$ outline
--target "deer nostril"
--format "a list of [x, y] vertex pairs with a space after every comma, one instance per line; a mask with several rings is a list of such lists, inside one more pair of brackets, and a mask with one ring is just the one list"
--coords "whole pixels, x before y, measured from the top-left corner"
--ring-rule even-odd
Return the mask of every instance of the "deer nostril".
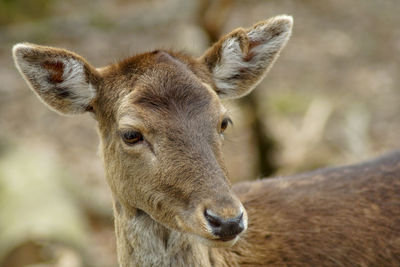
[[204, 215], [210, 227], [213, 234], [217, 236], [222, 240], [226, 241], [230, 240], [234, 238], [244, 230], [243, 212], [236, 217], [227, 219], [223, 219], [212, 212], [208, 210], [205, 210]]
[[205, 210], [204, 215], [210, 226], [214, 228], [217, 228], [221, 227], [222, 221], [219, 217], [213, 214], [207, 210]]

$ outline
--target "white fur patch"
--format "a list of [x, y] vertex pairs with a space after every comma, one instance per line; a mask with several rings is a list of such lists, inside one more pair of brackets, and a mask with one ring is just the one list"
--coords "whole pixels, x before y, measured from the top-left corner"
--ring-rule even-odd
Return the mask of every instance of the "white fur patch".
[[63, 82], [59, 84], [59, 86], [69, 88], [71, 93], [76, 97], [73, 100], [72, 105], [77, 109], [82, 109], [83, 106], [85, 109], [90, 102], [96, 95], [96, 90], [91, 84], [86, 81], [84, 67], [83, 63], [71, 58], [69, 59], [62, 59], [61, 61], [64, 65]]
[[213, 73], [214, 78], [216, 85], [219, 89], [226, 90], [231, 90], [235, 88], [235, 84], [230, 83], [227, 79], [238, 73], [238, 70], [244, 67], [249, 67], [249, 65], [243, 61], [243, 56], [238, 41], [235, 37], [224, 42], [222, 50], [222, 56], [220, 62], [215, 67]]

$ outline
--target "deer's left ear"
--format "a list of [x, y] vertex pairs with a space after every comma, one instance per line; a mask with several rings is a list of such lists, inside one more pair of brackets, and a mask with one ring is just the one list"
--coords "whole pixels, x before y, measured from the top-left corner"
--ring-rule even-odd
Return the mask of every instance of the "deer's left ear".
[[25, 43], [17, 44], [13, 47], [13, 54], [14, 60], [18, 69], [30, 87], [37, 95], [40, 99], [52, 109], [63, 114], [73, 114], [82, 113], [91, 109], [91, 102], [95, 99], [97, 92], [96, 88], [99, 83], [100, 77], [99, 73], [80, 56], [72, 52], [62, 49]]
[[200, 59], [207, 67], [211, 73], [216, 86], [217, 92], [221, 98], [237, 98], [248, 94], [264, 77], [276, 59], [290, 37], [292, 29], [293, 20], [291, 16], [281, 15], [258, 23], [248, 29], [239, 28], [225, 36], [205, 52], [205, 53]]

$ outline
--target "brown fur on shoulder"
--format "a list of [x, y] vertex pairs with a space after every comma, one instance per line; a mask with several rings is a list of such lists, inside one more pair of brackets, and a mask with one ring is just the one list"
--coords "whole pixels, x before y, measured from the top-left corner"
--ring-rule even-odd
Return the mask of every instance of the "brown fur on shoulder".
[[239, 251], [248, 250], [253, 253], [238, 259], [240, 266], [254, 266], [261, 260], [265, 265], [278, 266], [286, 265], [293, 266], [355, 266], [397, 266], [400, 261], [400, 151], [362, 164], [343, 167], [324, 169], [289, 177], [268, 179], [252, 183], [239, 184], [234, 187], [249, 215], [249, 228], [247, 232], [233, 249]]

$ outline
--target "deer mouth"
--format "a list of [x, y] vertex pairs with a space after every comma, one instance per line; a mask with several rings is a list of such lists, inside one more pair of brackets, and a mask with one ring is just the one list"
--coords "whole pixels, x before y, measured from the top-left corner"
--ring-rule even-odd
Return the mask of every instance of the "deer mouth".
[[186, 213], [178, 213], [175, 217], [175, 226], [178, 231], [188, 233], [205, 245], [212, 247], [229, 247], [235, 244], [241, 235], [246, 232], [248, 223], [247, 218], [247, 213], [240, 201], [234, 196], [230, 198], [226, 196], [225, 201], [222, 205], [220, 201], [209, 202], [197, 204], [195, 209], [186, 211]]
[[222, 238], [214, 239], [206, 238], [199, 236], [196, 235], [196, 239], [201, 243], [207, 246], [212, 247], [232, 247], [239, 239], [239, 235], [237, 235], [233, 237], [228, 240], [227, 238]]
[[225, 242], [230, 241], [236, 238], [237, 237], [239, 236], [237, 235], [231, 235], [233, 236], [228, 236], [220, 238], [215, 239], [216, 241], [220, 241]]
[[203, 244], [210, 247], [230, 247], [234, 245], [239, 239], [242, 234], [246, 231], [247, 225], [247, 220], [245, 223], [245, 227], [242, 231], [238, 232], [231, 232], [226, 234], [222, 236], [216, 233], [205, 221], [197, 222], [196, 221], [188, 225], [182, 222], [184, 221], [177, 218], [178, 228], [182, 231], [190, 234], [194, 240]]

